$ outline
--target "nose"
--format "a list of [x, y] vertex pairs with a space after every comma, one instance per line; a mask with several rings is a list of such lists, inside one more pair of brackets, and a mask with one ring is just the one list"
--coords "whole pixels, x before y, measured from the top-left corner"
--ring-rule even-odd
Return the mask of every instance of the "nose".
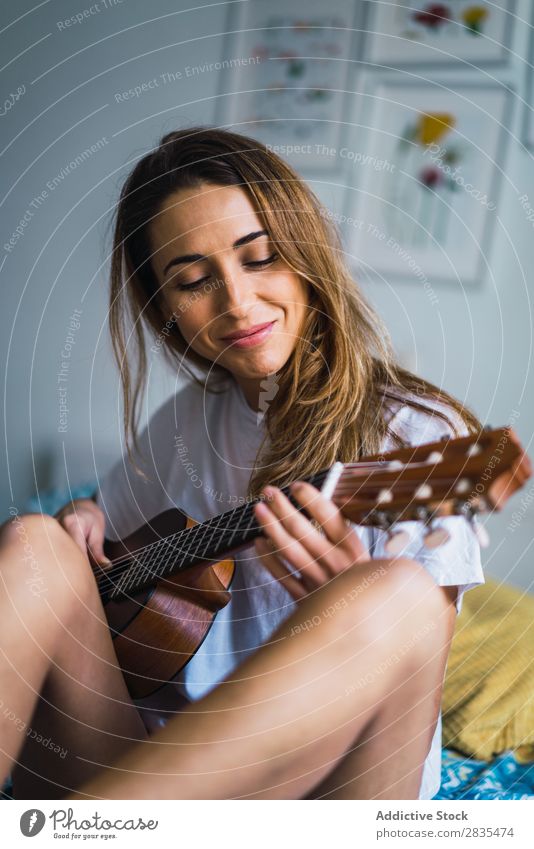
[[243, 320], [249, 315], [254, 299], [254, 294], [251, 285], [250, 279], [244, 274], [235, 269], [227, 270], [218, 277], [219, 286], [217, 290], [218, 296], [218, 307], [221, 314], [227, 319], [230, 317], [236, 320]]

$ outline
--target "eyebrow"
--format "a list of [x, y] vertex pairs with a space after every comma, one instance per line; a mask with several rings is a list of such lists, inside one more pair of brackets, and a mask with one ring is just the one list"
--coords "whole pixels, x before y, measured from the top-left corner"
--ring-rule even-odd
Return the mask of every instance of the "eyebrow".
[[[201, 261], [207, 259], [207, 257], [201, 254], [190, 254], [176, 257], [169, 261], [163, 270], [163, 275], [165, 276], [170, 268], [176, 265]], [[269, 234], [265, 229], [252, 232], [240, 238], [233, 243], [232, 248], [236, 249], [262, 236], [268, 236]]]

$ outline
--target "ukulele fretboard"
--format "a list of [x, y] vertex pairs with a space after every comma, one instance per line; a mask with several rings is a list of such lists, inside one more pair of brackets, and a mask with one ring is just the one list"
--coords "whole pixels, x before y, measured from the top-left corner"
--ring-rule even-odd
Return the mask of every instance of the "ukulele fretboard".
[[[202, 563], [206, 565], [221, 560], [230, 553], [246, 546], [262, 533], [255, 519], [253, 506], [260, 499], [254, 498], [235, 508], [196, 525], [173, 534], [132, 553], [102, 574], [99, 580], [99, 588], [103, 597], [116, 600], [143, 590], [164, 579]], [[315, 486], [320, 488], [330, 470], [324, 470], [306, 479]], [[302, 510], [301, 506], [294, 500], [289, 491], [289, 486], [281, 489], [297, 509]]]

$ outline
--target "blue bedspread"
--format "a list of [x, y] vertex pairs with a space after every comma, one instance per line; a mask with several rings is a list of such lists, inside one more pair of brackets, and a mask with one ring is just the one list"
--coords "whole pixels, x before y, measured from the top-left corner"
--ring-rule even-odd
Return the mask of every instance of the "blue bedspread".
[[442, 751], [442, 784], [434, 799], [534, 799], [534, 763], [520, 764], [511, 752], [503, 753], [490, 762], [474, 760], [447, 749]]
[[91, 481], [72, 488], [70, 491], [63, 488], [59, 489], [49, 489], [33, 496], [26, 502], [23, 509], [27, 512], [41, 512], [53, 515], [71, 499], [84, 498], [91, 497], [97, 488], [96, 481]]

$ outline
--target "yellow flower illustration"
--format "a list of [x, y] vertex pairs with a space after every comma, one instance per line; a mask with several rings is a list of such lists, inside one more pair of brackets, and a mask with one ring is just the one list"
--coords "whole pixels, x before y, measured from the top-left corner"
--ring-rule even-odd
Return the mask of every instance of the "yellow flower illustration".
[[488, 16], [489, 12], [487, 8], [483, 6], [469, 6], [463, 12], [462, 17], [465, 24], [472, 34], [478, 35], [481, 31], [481, 26]]
[[427, 145], [440, 142], [441, 140], [450, 130], [456, 123], [454, 116], [448, 113], [421, 113], [418, 119], [415, 138], [420, 144]]

